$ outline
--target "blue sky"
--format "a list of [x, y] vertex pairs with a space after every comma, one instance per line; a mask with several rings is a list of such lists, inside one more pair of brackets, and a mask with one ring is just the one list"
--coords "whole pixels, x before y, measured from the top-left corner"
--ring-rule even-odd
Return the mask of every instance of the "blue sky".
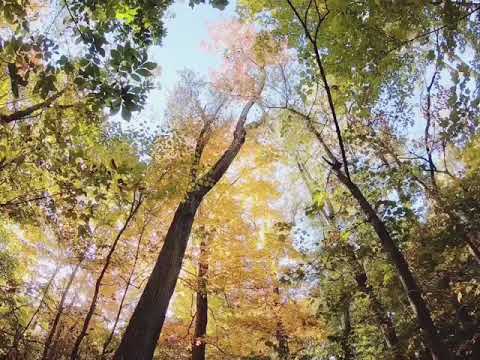
[[220, 54], [207, 53], [201, 46], [202, 41], [208, 40], [208, 24], [229, 19], [235, 16], [235, 0], [231, 0], [227, 8], [221, 11], [208, 5], [201, 4], [192, 9], [188, 4], [188, 0], [181, 0], [175, 2], [169, 9], [165, 22], [167, 34], [161, 46], [157, 46], [151, 49], [151, 58], [161, 66], [161, 75], [154, 81], [161, 86], [150, 93], [148, 102], [142, 114], [143, 118], [150, 124], [160, 125], [163, 118], [168, 91], [173, 88], [178, 78], [178, 71], [188, 68], [204, 76], [208, 76], [210, 70], [217, 68], [221, 62]]

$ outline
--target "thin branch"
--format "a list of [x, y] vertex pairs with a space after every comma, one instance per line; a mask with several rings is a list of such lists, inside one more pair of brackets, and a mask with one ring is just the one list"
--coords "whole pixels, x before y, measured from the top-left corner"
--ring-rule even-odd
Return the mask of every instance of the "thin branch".
[[[404, 41], [399, 44], [399, 45], [387, 50], [383, 57], [384, 58], [389, 54], [393, 52], [402, 48], [403, 46], [425, 37], [426, 37], [432, 34], [440, 31], [450, 26], [452, 24], [446, 24], [425, 32]], [[467, 18], [471, 15], [480, 10], [480, 6], [477, 7], [469, 11], [465, 14], [455, 19], [454, 23], [457, 23]]]
[[[300, 22], [304, 30], [305, 35], [310, 42], [313, 47], [315, 55], [316, 62], [319, 69], [324, 88], [326, 92], [331, 114], [333, 119], [334, 124], [338, 142], [340, 148], [343, 164], [347, 178], [350, 179], [348, 165], [345, 148], [337, 116], [332, 94], [329, 85], [319, 50], [316, 37], [314, 38], [306, 26], [299, 14], [297, 9], [292, 4], [291, 0], [286, 0], [292, 10], [297, 18]], [[318, 31], [320, 24], [324, 21], [326, 14], [325, 16], [320, 17], [317, 25], [316, 32], [315, 36], [318, 36]]]

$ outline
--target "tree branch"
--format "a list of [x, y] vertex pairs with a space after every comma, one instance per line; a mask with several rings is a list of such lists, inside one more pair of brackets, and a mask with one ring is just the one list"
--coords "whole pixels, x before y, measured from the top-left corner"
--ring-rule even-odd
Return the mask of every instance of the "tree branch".
[[20, 110], [10, 114], [0, 114], [0, 124], [7, 124], [14, 121], [23, 119], [38, 110], [48, 107], [64, 93], [64, 89], [63, 91], [58, 92], [40, 103], [33, 105], [22, 110]]

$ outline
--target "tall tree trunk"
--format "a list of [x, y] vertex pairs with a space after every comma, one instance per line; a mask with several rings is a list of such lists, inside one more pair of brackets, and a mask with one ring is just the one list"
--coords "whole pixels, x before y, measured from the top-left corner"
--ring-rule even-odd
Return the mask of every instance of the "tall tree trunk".
[[77, 273], [80, 268], [81, 264], [83, 261], [83, 256], [76, 265], [69, 278], [66, 286], [62, 294], [60, 302], [58, 306], [56, 314], [48, 333], [44, 346], [42, 357], [42, 360], [48, 359], [49, 352], [51, 344], [57, 328], [58, 324], [63, 313], [65, 302]]
[[122, 297], [120, 303], [115, 319], [112, 329], [103, 346], [101, 357], [103, 359], [105, 358], [108, 351], [108, 348], [112, 340], [117, 327], [127, 294], [132, 281], [133, 275], [134, 275], [139, 255], [141, 243], [145, 229], [145, 224], [143, 225], [137, 244], [136, 251], [134, 260], [131, 271], [130, 271]]
[[394, 324], [376, 295], [372, 287], [368, 283], [367, 274], [363, 271], [358, 271], [355, 275], [355, 280], [360, 291], [364, 293], [369, 298], [371, 305], [371, 309], [377, 322], [380, 327], [386, 343], [387, 347], [392, 350], [395, 359], [400, 360], [406, 359], [399, 348], [399, 342]]
[[70, 356], [71, 360], [77, 359], [80, 346], [83, 339], [86, 336], [90, 322], [95, 310], [100, 291], [102, 281], [109, 267], [113, 255], [120, 239], [134, 217], [139, 208], [142, 203], [142, 196], [140, 193], [138, 201], [136, 198], [136, 193], [134, 193], [133, 199], [129, 213], [124, 223], [114, 239], [101, 271], [96, 281], [94, 291], [88, 312], [85, 318], [80, 332], [76, 340]]
[[337, 177], [347, 188], [354, 198], [355, 198], [367, 219], [373, 227], [380, 241], [382, 247], [384, 251], [389, 257], [396, 269], [400, 280], [415, 314], [419, 325], [422, 329], [428, 346], [434, 360], [444, 360], [451, 359], [450, 353], [439, 337], [437, 329], [432, 320], [430, 311], [425, 301], [422, 296], [422, 291], [418, 285], [403, 255], [400, 251], [391, 237], [384, 223], [358, 187], [335, 165], [334, 170]]
[[[194, 185], [192, 190], [187, 193], [184, 200], [179, 204], [167, 233], [161, 250], [149, 279], [125, 331], [119, 347], [113, 358], [117, 360], [148, 360], [152, 359], [156, 345], [162, 329], [170, 299], [174, 291], [185, 253], [195, 215], [205, 195], [212, 189], [225, 173], [242, 147], [246, 135], [245, 124], [248, 113], [254, 104], [254, 100], [250, 100], [244, 107], [236, 125], [232, 142], [220, 158]], [[265, 75], [259, 89], [263, 90]]]
[[[358, 290], [365, 294], [370, 300], [374, 316], [377, 323], [380, 327], [386, 343], [387, 347], [394, 352], [395, 359], [400, 360], [405, 359], [399, 348], [399, 343], [395, 327], [392, 321], [375, 293], [373, 288], [368, 284], [368, 277], [366, 272], [356, 254], [354, 248], [349, 244], [345, 244], [344, 249], [349, 262], [353, 269], [354, 275]], [[336, 219], [335, 211], [329, 199], [326, 200], [322, 210], [322, 214], [327, 224], [336, 230], [340, 229]], [[297, 161], [297, 165], [301, 175], [312, 196], [314, 191], [313, 186], [313, 180], [304, 165]]]
[[276, 330], [275, 334], [277, 342], [277, 351], [279, 358], [279, 360], [289, 360], [290, 358], [289, 346], [288, 339], [288, 335], [282, 322], [281, 321], [277, 321]]
[[205, 360], [206, 344], [206, 339], [205, 341], [208, 319], [208, 298], [207, 289], [208, 257], [208, 252], [207, 235], [203, 233], [200, 244], [200, 250], [198, 266], [196, 299], [196, 309], [194, 333], [192, 341], [192, 360]]
[[354, 359], [352, 348], [350, 341], [352, 330], [351, 324], [350, 307], [350, 302], [348, 301], [344, 306], [342, 318], [342, 326], [343, 328], [341, 340], [341, 344], [343, 355], [343, 360], [350, 360]]
[[43, 306], [46, 300], [50, 287], [59, 271], [59, 267], [57, 266], [54, 271], [52, 275], [44, 288], [40, 302], [36, 309], [23, 329], [19, 331], [15, 334], [13, 343], [11, 347], [6, 356], [6, 358], [15, 358], [19, 352], [18, 345], [20, 341], [21, 341]]
[[285, 328], [284, 324], [282, 320], [278, 315], [277, 310], [281, 305], [280, 298], [280, 290], [278, 286], [275, 286], [273, 290], [275, 298], [274, 303], [275, 308], [273, 309], [275, 313], [276, 321], [276, 326], [275, 335], [277, 342], [277, 353], [280, 360], [290, 360], [290, 353], [288, 339], [288, 334]]

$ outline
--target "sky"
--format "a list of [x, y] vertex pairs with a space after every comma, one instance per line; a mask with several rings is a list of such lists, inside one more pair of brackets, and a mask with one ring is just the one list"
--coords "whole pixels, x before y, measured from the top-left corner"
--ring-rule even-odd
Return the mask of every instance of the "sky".
[[190, 69], [203, 76], [207, 77], [210, 71], [218, 67], [221, 63], [221, 54], [208, 53], [202, 46], [202, 41], [208, 41], [209, 35], [208, 30], [209, 24], [227, 20], [235, 16], [235, 0], [231, 0], [227, 8], [221, 11], [209, 5], [201, 4], [192, 9], [188, 4], [188, 0], [178, 0], [169, 8], [165, 22], [167, 33], [161, 46], [154, 46], [150, 52], [151, 59], [161, 66], [161, 75], [155, 79], [155, 83], [158, 87], [150, 93], [147, 104], [141, 115], [147, 123], [156, 126], [161, 125], [168, 93], [175, 85], [178, 79], [178, 72], [185, 69]]

